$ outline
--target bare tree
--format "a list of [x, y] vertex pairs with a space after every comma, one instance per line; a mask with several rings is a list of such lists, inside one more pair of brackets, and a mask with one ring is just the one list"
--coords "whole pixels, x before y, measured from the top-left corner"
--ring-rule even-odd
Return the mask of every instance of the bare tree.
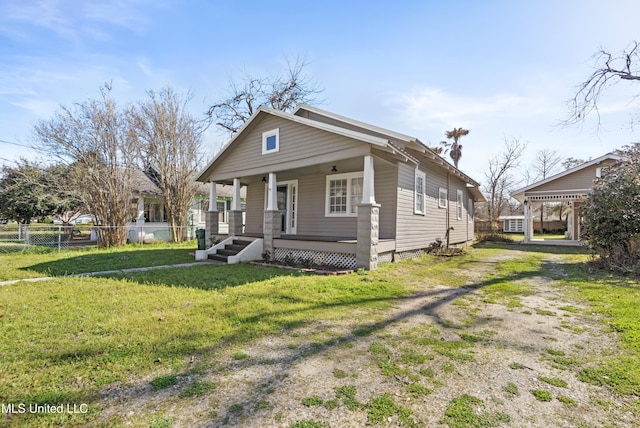
[[490, 223], [491, 231], [494, 231], [499, 217], [503, 211], [509, 204], [509, 193], [519, 183], [515, 178], [512, 172], [519, 164], [522, 156], [526, 147], [526, 144], [513, 137], [510, 141], [505, 139], [505, 150], [492, 158], [489, 163], [489, 167], [485, 172], [486, 179], [485, 190], [489, 196], [487, 203], [487, 207]]
[[640, 81], [640, 42], [634, 41], [621, 53], [612, 53], [602, 48], [594, 55], [595, 69], [588, 79], [578, 86], [575, 96], [569, 101], [570, 113], [564, 124], [569, 125], [575, 124], [583, 121], [587, 115], [595, 112], [598, 117], [598, 123], [600, 116], [598, 106], [603, 91], [611, 86], [623, 81]]
[[[535, 159], [532, 164], [532, 168], [536, 176], [536, 181], [543, 180], [557, 172], [561, 162], [562, 161], [556, 150], [543, 149], [538, 151]], [[540, 233], [543, 233], [544, 229], [544, 214], [546, 206], [544, 202], [541, 202], [540, 207]]]
[[304, 69], [309, 63], [298, 57], [293, 63], [289, 62], [288, 67], [284, 75], [279, 76], [257, 77], [247, 74], [239, 81], [231, 80], [230, 85], [230, 95], [210, 107], [208, 111], [208, 115], [215, 118], [215, 122], [218, 127], [232, 134], [238, 131], [243, 125], [259, 107], [264, 106], [283, 111], [292, 111], [299, 105], [305, 103], [313, 104], [319, 101], [317, 97], [323, 90], [314, 82], [304, 75]]
[[134, 143], [122, 112], [111, 97], [111, 88], [108, 84], [100, 89], [100, 97], [76, 104], [72, 107], [62, 107], [51, 120], [39, 122], [34, 129], [34, 133], [44, 151], [71, 167], [73, 171], [69, 178], [78, 192], [84, 204], [102, 225], [109, 228], [102, 229], [98, 239], [103, 246], [123, 245], [126, 241], [126, 224], [131, 218], [132, 211], [130, 205], [133, 188], [132, 172], [135, 165], [135, 156]]
[[171, 237], [174, 242], [181, 242], [185, 237], [189, 207], [197, 189], [195, 175], [202, 165], [202, 134], [210, 125], [210, 120], [197, 120], [186, 110], [190, 98], [189, 94], [183, 95], [177, 94], [172, 88], [168, 87], [158, 92], [148, 91], [149, 99], [132, 108], [130, 116], [131, 129], [136, 139], [140, 156], [145, 170], [159, 187], [164, 200], [167, 216], [171, 230]]
[[562, 167], [566, 170], [573, 168], [586, 162], [585, 160], [577, 158], [569, 157], [568, 157], [560, 163]]
[[463, 136], [468, 135], [470, 131], [466, 129], [460, 128], [454, 128], [453, 130], [445, 132], [446, 139], [453, 140], [453, 142], [443, 141], [440, 143], [445, 149], [445, 155], [448, 150], [450, 156], [453, 161], [456, 168], [458, 168], [458, 164], [460, 159], [462, 155], [461, 151], [463, 146], [459, 144], [459, 139]]

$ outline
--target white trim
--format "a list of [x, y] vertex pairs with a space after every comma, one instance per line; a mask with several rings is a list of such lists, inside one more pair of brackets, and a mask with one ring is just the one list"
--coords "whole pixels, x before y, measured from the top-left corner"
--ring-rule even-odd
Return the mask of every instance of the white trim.
[[[298, 214], [299, 206], [299, 202], [298, 179], [293, 180], [283, 181], [275, 183], [274, 199], [276, 199], [273, 205], [273, 209], [277, 209], [277, 187], [282, 186], [287, 186], [287, 196], [285, 216], [285, 225], [286, 230], [282, 233], [289, 234], [297, 234]], [[265, 182], [265, 210], [269, 210], [268, 205], [269, 185]]]
[[[362, 178], [364, 181], [364, 174], [363, 171], [347, 173], [340, 174], [328, 175], [326, 177], [325, 200], [325, 217], [357, 217], [357, 207], [355, 212], [351, 212], [352, 188], [352, 179], [357, 178]], [[339, 180], [346, 178], [347, 182], [346, 188], [347, 192], [346, 197], [346, 213], [330, 213], [330, 181]]]
[[[425, 215], [426, 213], [426, 173], [416, 168], [414, 176], [414, 214]], [[418, 179], [422, 179], [422, 189], [421, 193], [418, 192]], [[419, 206], [419, 196], [422, 196], [422, 201], [421, 206]]]
[[457, 190], [456, 195], [457, 199], [456, 200], [456, 206], [457, 220], [461, 221], [463, 218], [463, 191], [461, 190]]
[[[439, 187], [438, 192], [438, 207], [441, 208], [447, 208], [448, 202], [448, 192], [447, 188]], [[443, 197], [444, 194], [444, 199]]]
[[[275, 129], [263, 132], [262, 135], [262, 155], [279, 152], [279, 128], [275, 128]], [[271, 137], [275, 137], [275, 148], [271, 149], [267, 149], [267, 140]]]

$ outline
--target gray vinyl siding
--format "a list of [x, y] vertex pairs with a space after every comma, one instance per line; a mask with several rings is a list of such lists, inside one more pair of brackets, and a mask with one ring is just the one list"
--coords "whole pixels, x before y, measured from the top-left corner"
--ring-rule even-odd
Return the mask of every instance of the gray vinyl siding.
[[[443, 170], [435, 169], [422, 170], [426, 173], [426, 207], [424, 215], [414, 213], [415, 167], [405, 164], [399, 164], [398, 174], [396, 251], [400, 252], [429, 247], [427, 246], [438, 238], [445, 240], [447, 208], [439, 208], [439, 188], [447, 188], [447, 175]], [[473, 223], [469, 223], [468, 218], [467, 200], [470, 196], [465, 183], [454, 177], [450, 176], [448, 188], [448, 199], [450, 226], [455, 227], [450, 236], [450, 244], [465, 242], [473, 238]], [[457, 220], [457, 190], [463, 190], [463, 213], [462, 220]]]
[[591, 189], [593, 187], [596, 176], [596, 169], [600, 167], [611, 165], [614, 161], [607, 161], [597, 165], [592, 165], [590, 166], [536, 187], [527, 191], [527, 193], [532, 192], [548, 191], [577, 190]]
[[[369, 151], [368, 144], [352, 140], [346, 137], [303, 125], [274, 116], [266, 115], [263, 119], [254, 125], [242, 135], [241, 139], [235, 141], [223, 158], [218, 159], [215, 173], [211, 175], [213, 180], [221, 180], [245, 175], [249, 171], [255, 172], [256, 168], [261, 171], [273, 172], [290, 169], [292, 162], [300, 163], [307, 160], [309, 165], [317, 164], [317, 159], [324, 155], [329, 155], [350, 150], [356, 150]], [[279, 128], [279, 151], [274, 153], [262, 154], [262, 133]]]
[[[297, 235], [341, 237], [355, 239], [357, 232], [357, 217], [325, 217], [326, 188], [326, 177], [323, 173], [298, 177], [298, 200]], [[385, 162], [374, 161], [375, 179], [374, 183], [376, 202], [381, 205], [380, 212], [380, 239], [393, 239], [395, 235], [396, 167]], [[252, 234], [261, 234], [263, 225], [265, 185], [261, 183], [249, 185], [247, 191], [246, 221], [245, 232]]]
[[250, 234], [263, 234], [264, 207], [265, 183], [253, 183], [247, 187], [246, 209], [245, 220], [245, 233]]

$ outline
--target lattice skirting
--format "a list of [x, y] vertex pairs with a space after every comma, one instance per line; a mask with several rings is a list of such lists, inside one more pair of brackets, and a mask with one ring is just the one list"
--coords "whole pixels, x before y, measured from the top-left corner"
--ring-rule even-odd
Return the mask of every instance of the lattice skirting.
[[381, 263], [389, 262], [393, 262], [393, 258], [394, 254], [393, 252], [386, 252], [388, 253], [383, 253], [378, 255], [378, 262]]
[[283, 262], [305, 264], [309, 264], [319, 266], [327, 266], [350, 269], [356, 269], [356, 254], [317, 251], [313, 250], [306, 250], [282, 248], [275, 248], [272, 258], [276, 261]]
[[419, 250], [414, 250], [399, 252], [395, 253], [394, 257], [394, 261], [398, 261], [419, 257], [426, 253], [423, 249], [417, 249]]

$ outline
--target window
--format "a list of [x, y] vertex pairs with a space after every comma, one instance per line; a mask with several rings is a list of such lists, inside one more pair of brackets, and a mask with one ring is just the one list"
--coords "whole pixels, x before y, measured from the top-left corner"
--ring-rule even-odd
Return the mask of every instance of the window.
[[604, 178], [608, 173], [610, 169], [610, 167], [600, 167], [596, 168], [596, 177], [599, 178]]
[[361, 203], [363, 191], [363, 172], [356, 173], [351, 173], [327, 176], [326, 187], [326, 203], [325, 216], [357, 216], [357, 205]]
[[468, 201], [468, 220], [469, 222], [473, 222], [474, 210], [474, 202], [472, 198], [469, 198]]
[[269, 131], [262, 133], [262, 154], [274, 153], [279, 151], [279, 128]]
[[417, 169], [415, 171], [415, 185], [414, 189], [415, 193], [414, 198], [414, 213], [425, 215], [425, 200], [426, 178], [425, 173]]
[[457, 207], [456, 205], [457, 211], [457, 220], [462, 220], [463, 218], [463, 191], [461, 190], [457, 190]]
[[438, 204], [439, 208], [447, 208], [447, 204], [448, 194], [447, 189], [443, 188], [439, 188], [439, 200]]

